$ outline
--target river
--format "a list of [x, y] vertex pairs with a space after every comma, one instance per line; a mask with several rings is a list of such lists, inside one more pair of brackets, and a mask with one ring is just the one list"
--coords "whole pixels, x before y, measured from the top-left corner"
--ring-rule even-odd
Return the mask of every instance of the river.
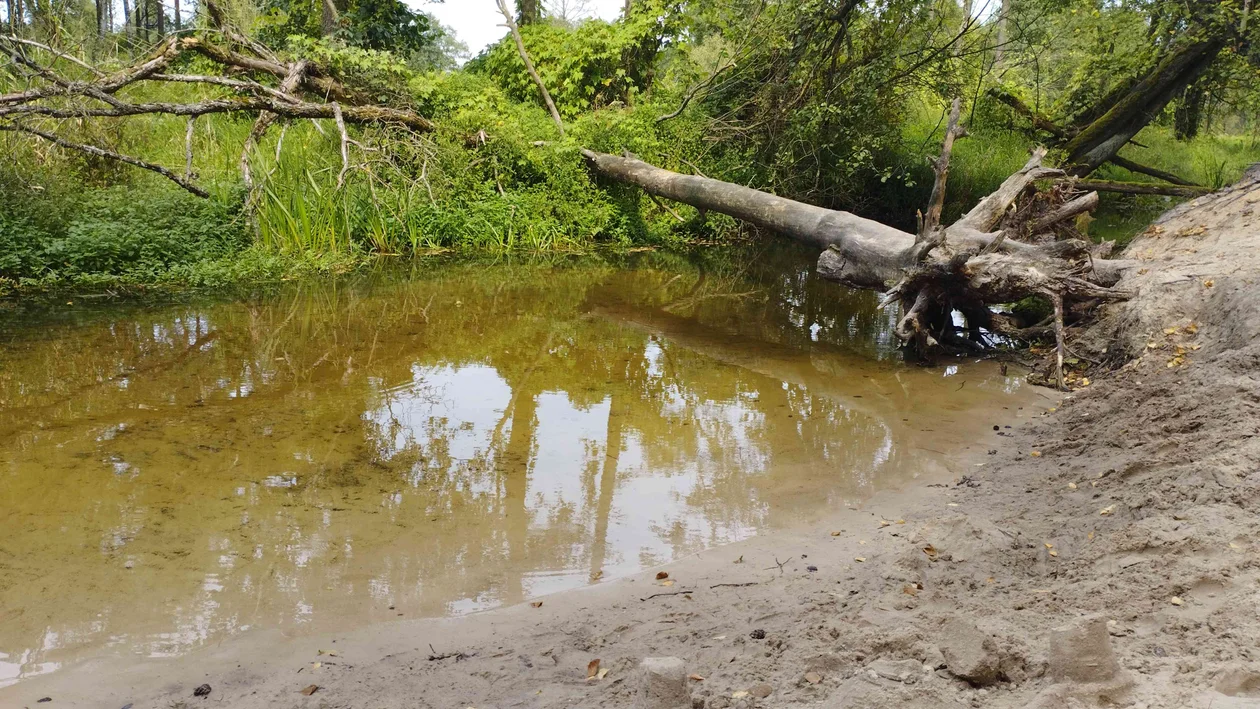
[[651, 251], [611, 255], [419, 260], [352, 277], [150, 302], [81, 299], [0, 308], [0, 687], [102, 653], [159, 658], [182, 654], [256, 628], [311, 634], [406, 618], [464, 614], [610, 579], [767, 530], [806, 523], [923, 475], [939, 475], [978, 432], [1013, 418], [1040, 395], [991, 363], [960, 361], [929, 369], [902, 363], [892, 335], [892, 312], [876, 310], [876, 295], [847, 291], [812, 276], [809, 254], [783, 247], [711, 248], [690, 256]]

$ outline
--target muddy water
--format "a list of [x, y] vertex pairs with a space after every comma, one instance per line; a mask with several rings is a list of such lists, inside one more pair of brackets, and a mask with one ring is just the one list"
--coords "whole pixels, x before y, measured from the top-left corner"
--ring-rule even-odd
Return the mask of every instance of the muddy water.
[[657, 254], [525, 262], [425, 263], [346, 282], [294, 285], [240, 299], [141, 306], [62, 304], [0, 316], [0, 686], [103, 653], [161, 657], [180, 654], [256, 627], [301, 632], [340, 630], [372, 622], [471, 612], [610, 578], [775, 527], [804, 523], [917, 475], [930, 474], [980, 430], [1014, 418], [1043, 399], [986, 363], [928, 370], [899, 364], [887, 314], [875, 310], [871, 294], [851, 294], [813, 278], [803, 253], [756, 250], [707, 252], [700, 260]]

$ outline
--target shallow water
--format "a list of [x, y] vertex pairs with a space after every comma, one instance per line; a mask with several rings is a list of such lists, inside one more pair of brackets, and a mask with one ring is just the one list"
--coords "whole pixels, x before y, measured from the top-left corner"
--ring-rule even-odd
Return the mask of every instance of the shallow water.
[[146, 305], [63, 305], [0, 313], [0, 680], [0, 686], [103, 652], [168, 657], [256, 627], [299, 633], [338, 630], [391, 619], [466, 613], [608, 579], [776, 527], [795, 526], [936, 469], [978, 432], [1040, 400], [1040, 395], [982, 362], [926, 370], [901, 364], [892, 345], [890, 314], [876, 310], [873, 294], [850, 292], [812, 277], [806, 253], [752, 248], [708, 251], [696, 259], [657, 253], [527, 261], [427, 262], [348, 281], [298, 284], [243, 298]]

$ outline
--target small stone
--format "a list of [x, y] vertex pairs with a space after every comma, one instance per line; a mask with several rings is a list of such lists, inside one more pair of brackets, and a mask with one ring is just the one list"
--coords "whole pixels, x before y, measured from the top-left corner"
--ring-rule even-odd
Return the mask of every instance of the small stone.
[[812, 685], [816, 685], [822, 682], [822, 676], [815, 672], [807, 672], [804, 676], [805, 681]]
[[134, 560], [127, 560], [124, 564], [124, 568], [127, 569], [133, 569], [135, 565], [135, 564]]
[[194, 689], [193, 695], [197, 697], [206, 697], [211, 693], [212, 689], [209, 684], [203, 684]]
[[931, 647], [925, 652], [924, 665], [931, 670], [935, 670], [946, 667], [947, 663], [939, 648]]
[[749, 633], [752, 639], [759, 640], [766, 638], [766, 631], [763, 629], [755, 629]]
[[906, 683], [914, 683], [923, 672], [922, 665], [917, 660], [907, 659], [905, 660], [876, 660], [868, 665], [867, 669], [872, 672], [878, 677], [889, 680]]
[[1059, 681], [1086, 682], [1102, 682], [1112, 679], [1120, 670], [1112, 650], [1105, 617], [1091, 616], [1069, 625], [1052, 629], [1050, 640], [1049, 675]]
[[753, 686], [748, 689], [749, 694], [759, 699], [763, 699], [769, 696], [773, 693], [773, 688], [770, 684], [762, 683]]
[[996, 683], [1000, 677], [1000, 660], [992, 640], [976, 626], [970, 622], [962, 619], [955, 619], [946, 624], [942, 631], [945, 640], [940, 644], [940, 649], [950, 673], [976, 685], [982, 686]]
[[640, 662], [639, 691], [636, 705], [637, 709], [687, 709], [692, 706], [684, 660], [677, 657], [649, 657]]

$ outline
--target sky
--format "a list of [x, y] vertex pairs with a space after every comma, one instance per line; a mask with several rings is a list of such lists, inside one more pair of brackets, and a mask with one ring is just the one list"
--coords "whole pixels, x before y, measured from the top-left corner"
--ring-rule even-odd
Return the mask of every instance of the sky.
[[[506, 34], [506, 29], [501, 26], [503, 19], [498, 10], [496, 0], [446, 0], [440, 4], [422, 0], [404, 0], [411, 6], [432, 14], [443, 24], [454, 29], [456, 36], [467, 45], [473, 56]], [[624, 0], [589, 0], [586, 4], [591, 14], [610, 20], [619, 16]], [[514, 0], [509, 0], [509, 7], [515, 8]], [[544, 4], [551, 5], [551, 1]]]

